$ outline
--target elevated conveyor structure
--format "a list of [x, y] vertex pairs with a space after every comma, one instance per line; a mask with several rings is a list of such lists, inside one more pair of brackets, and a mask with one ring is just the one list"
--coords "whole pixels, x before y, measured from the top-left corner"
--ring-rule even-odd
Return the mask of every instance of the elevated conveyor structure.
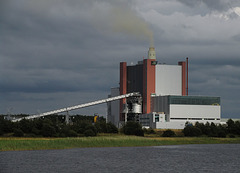
[[[74, 106], [51, 111], [39, 114], [33, 115], [32, 115], [25, 117], [14, 119], [13, 118], [12, 122], [17, 122], [22, 120], [23, 119], [31, 119], [38, 118], [46, 116], [55, 114], [64, 112], [68, 112], [74, 110], [83, 108], [96, 105], [113, 101], [117, 100], [134, 96], [139, 96], [139, 93], [137, 92], [133, 92], [135, 93], [130, 93], [122, 95], [109, 98], [100, 100], [87, 103]], [[66, 122], [68, 123], [67, 120]]]

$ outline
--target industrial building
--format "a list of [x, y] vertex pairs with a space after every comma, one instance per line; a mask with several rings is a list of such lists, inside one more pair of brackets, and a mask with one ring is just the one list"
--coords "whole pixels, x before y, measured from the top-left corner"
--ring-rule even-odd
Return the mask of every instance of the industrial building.
[[183, 129], [186, 122], [195, 123], [196, 121], [205, 123], [207, 122], [220, 123], [221, 108], [220, 97], [198, 96], [188, 96], [188, 57], [185, 61], [181, 61], [176, 65], [168, 65], [159, 63], [156, 59], [155, 47], [150, 47], [148, 53], [148, 58], [138, 62], [136, 65], [129, 65], [125, 62], [120, 62], [120, 77], [119, 86], [115, 88], [111, 88], [111, 93], [108, 97], [112, 97], [134, 92], [138, 92], [140, 94], [133, 97], [126, 98], [108, 103], [108, 111], [107, 120], [119, 127], [123, 123], [127, 121], [138, 121], [145, 127], [168, 129]]

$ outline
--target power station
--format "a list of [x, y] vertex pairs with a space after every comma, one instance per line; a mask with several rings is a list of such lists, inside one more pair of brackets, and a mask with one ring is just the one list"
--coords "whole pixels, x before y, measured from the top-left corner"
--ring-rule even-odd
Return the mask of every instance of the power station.
[[78, 105], [55, 110], [26, 117], [12, 119], [13, 122], [21, 121], [23, 119], [32, 119], [64, 112], [67, 112], [66, 119], [66, 123], [69, 124], [69, 111], [83, 108], [100, 104], [107, 103], [108, 108], [107, 121], [112, 123], [118, 127], [121, 127], [126, 121], [138, 121], [143, 127], [157, 129], [184, 129], [186, 122], [193, 123], [198, 122], [202, 123], [211, 122], [218, 124], [220, 123], [221, 108], [220, 101], [220, 97], [198, 96], [188, 96], [188, 58], [184, 61], [178, 62], [178, 65], [169, 65], [158, 63], [154, 47], [150, 47], [148, 53], [148, 58], [138, 62], [136, 65], [129, 65], [125, 62], [120, 62], [120, 77], [119, 86], [115, 88], [111, 88], [111, 94], [108, 96], [109, 98]]
[[133, 97], [125, 98], [121, 100], [117, 100], [112, 102], [108, 102], [108, 111], [107, 120], [119, 127], [126, 121], [137, 121], [145, 127], [169, 129], [184, 129], [186, 122], [194, 123], [198, 121], [203, 123], [212, 122], [217, 124], [220, 123], [221, 106], [220, 105], [220, 97], [200, 96], [188, 96], [188, 58], [184, 61], [178, 62], [178, 65], [168, 65], [159, 63], [156, 59], [155, 47], [150, 47], [148, 51], [148, 58], [141, 61], [134, 65], [129, 65], [125, 62], [120, 62], [120, 75], [119, 86], [115, 88], [111, 88], [111, 93], [108, 97], [112, 97], [129, 93], [137, 92], [140, 94]]

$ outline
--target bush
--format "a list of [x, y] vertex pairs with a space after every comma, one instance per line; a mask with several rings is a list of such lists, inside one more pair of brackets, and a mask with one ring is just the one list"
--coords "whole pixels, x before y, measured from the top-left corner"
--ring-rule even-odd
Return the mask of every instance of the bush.
[[106, 122], [104, 121], [97, 121], [95, 124], [95, 126], [97, 130], [98, 133], [107, 133], [107, 129]]
[[2, 130], [0, 126], [0, 136], [4, 134], [3, 130]]
[[175, 132], [169, 129], [165, 131], [164, 131], [162, 135], [162, 137], [175, 137], [176, 136]]
[[67, 132], [67, 136], [70, 137], [77, 137], [78, 136], [77, 132], [74, 131], [74, 130], [70, 130]]
[[96, 127], [91, 124], [90, 124], [86, 126], [85, 129], [84, 133], [88, 130], [92, 130], [92, 131], [94, 134], [95, 137], [97, 135], [97, 131]]
[[18, 137], [23, 137], [24, 136], [24, 132], [20, 129], [14, 129], [14, 131], [13, 136]]
[[140, 136], [144, 136], [144, 132], [141, 125], [137, 122], [130, 121], [128, 122], [122, 127], [121, 131], [126, 135], [133, 135]]
[[19, 129], [20, 129], [25, 133], [31, 133], [32, 132], [33, 124], [32, 120], [29, 120], [23, 119], [18, 123]]
[[235, 135], [233, 134], [229, 134], [229, 138], [235, 138]]
[[200, 129], [196, 127], [192, 126], [186, 126], [183, 130], [184, 135], [187, 136], [191, 137], [198, 136], [202, 135], [202, 133]]
[[43, 124], [42, 131], [41, 132], [42, 136], [47, 137], [51, 137], [56, 136], [56, 131], [54, 127], [49, 124], [45, 124], [47, 123]]
[[95, 123], [95, 127], [96, 127], [98, 133], [118, 133], [118, 128], [113, 124], [111, 122], [107, 123], [104, 121], [99, 121]]
[[136, 129], [135, 134], [137, 136], [144, 136], [144, 131], [141, 129]]
[[219, 130], [218, 135], [218, 137], [225, 138], [226, 136], [226, 132], [223, 130]]
[[0, 130], [3, 135], [5, 133], [9, 133], [13, 132], [14, 128], [14, 125], [11, 121], [7, 120], [6, 120], [2, 117], [0, 117]]
[[32, 132], [33, 134], [38, 135], [42, 132], [35, 127], [33, 127]]
[[106, 129], [107, 129], [106, 133], [118, 133], [118, 128], [113, 124], [109, 122], [109, 123], [106, 124]]
[[144, 129], [144, 133], [149, 134], [156, 134], [156, 132], [151, 128], [147, 128], [149, 129], [144, 128], [143, 131]]
[[96, 136], [96, 134], [92, 129], [88, 129], [84, 131], [84, 136], [88, 137], [91, 136]]

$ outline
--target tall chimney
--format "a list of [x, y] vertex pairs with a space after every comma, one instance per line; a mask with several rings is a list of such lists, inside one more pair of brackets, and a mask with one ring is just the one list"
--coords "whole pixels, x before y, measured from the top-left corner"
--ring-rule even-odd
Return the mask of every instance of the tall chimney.
[[150, 47], [148, 53], [148, 59], [156, 59], [155, 47], [154, 49], [154, 47]]

